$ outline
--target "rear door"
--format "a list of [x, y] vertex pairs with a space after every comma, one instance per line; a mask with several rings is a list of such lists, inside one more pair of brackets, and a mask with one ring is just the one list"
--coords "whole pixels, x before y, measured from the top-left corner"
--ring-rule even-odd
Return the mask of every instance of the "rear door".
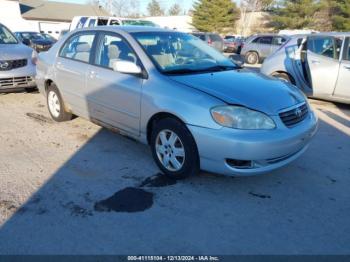
[[307, 66], [309, 73], [314, 96], [315, 95], [329, 96], [333, 95], [338, 76], [339, 66], [340, 65], [339, 58], [342, 41], [338, 39], [331, 36], [313, 36], [307, 38]]
[[90, 66], [89, 64], [91, 57], [91, 49], [94, 43], [96, 33], [92, 31], [72, 35], [65, 43], [60, 51], [59, 56], [57, 57], [55, 70], [56, 78], [56, 83], [65, 100], [72, 106], [74, 112], [79, 115], [88, 118], [90, 117], [90, 110], [89, 106], [86, 102], [87, 91], [86, 84], [86, 75]]
[[259, 38], [257, 49], [260, 58], [265, 58], [271, 54], [272, 45], [273, 37], [274, 36], [263, 36]]
[[334, 96], [347, 99], [350, 99], [350, 38], [348, 37], [347, 37], [344, 45], [342, 58], [341, 63], [339, 69], [339, 73], [338, 80], [336, 86], [335, 93], [334, 91]]

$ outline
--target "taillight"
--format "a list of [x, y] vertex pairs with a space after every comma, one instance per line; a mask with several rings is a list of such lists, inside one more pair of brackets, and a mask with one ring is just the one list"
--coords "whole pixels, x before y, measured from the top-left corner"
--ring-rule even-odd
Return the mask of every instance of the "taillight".
[[208, 39], [208, 44], [211, 45], [212, 45], [212, 40], [210, 39]]

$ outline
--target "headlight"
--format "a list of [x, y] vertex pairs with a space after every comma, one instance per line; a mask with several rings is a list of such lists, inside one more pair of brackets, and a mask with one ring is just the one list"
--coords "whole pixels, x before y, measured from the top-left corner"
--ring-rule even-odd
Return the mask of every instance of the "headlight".
[[31, 60], [34, 65], [36, 65], [37, 64], [38, 56], [37, 52], [34, 50], [32, 52]]
[[238, 129], [256, 130], [257, 129], [274, 129], [276, 126], [273, 120], [268, 116], [263, 113], [239, 106], [219, 106], [211, 109], [211, 114], [214, 120], [220, 125], [227, 127]]

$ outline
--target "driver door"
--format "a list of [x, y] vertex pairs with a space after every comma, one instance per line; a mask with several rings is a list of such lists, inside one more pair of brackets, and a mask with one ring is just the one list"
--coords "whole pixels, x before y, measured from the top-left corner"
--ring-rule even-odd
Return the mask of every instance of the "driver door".
[[313, 36], [307, 38], [307, 66], [309, 74], [314, 95], [329, 96], [333, 95], [338, 76], [338, 73], [340, 64], [339, 57], [341, 48], [342, 40], [329, 36]]

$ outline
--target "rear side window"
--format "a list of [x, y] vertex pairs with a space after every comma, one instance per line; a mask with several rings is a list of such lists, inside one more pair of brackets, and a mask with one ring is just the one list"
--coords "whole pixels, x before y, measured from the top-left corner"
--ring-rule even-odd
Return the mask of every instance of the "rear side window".
[[340, 51], [342, 43], [342, 40], [331, 37], [315, 37], [317, 38], [312, 38], [308, 40], [307, 44], [308, 50], [316, 54], [327, 57], [335, 59], [339, 59]]
[[263, 36], [265, 37], [260, 37], [259, 42], [261, 44], [270, 44], [268, 45], [272, 44], [272, 41], [273, 37], [269, 36]]
[[91, 19], [89, 22], [88, 27], [94, 27], [95, 25], [96, 19]]
[[222, 41], [222, 40], [220, 36], [215, 34], [211, 34], [210, 37], [211, 41]]
[[201, 40], [205, 41], [205, 35], [203, 34], [192, 34], [198, 38], [202, 39]]
[[83, 28], [85, 23], [86, 23], [86, 22], [88, 18], [86, 17], [81, 17], [76, 27], [77, 28]]
[[72, 37], [67, 40], [60, 52], [60, 57], [68, 58], [71, 59], [88, 63], [90, 59], [91, 49], [95, 37], [95, 33], [87, 33], [85, 34], [73, 35]]

